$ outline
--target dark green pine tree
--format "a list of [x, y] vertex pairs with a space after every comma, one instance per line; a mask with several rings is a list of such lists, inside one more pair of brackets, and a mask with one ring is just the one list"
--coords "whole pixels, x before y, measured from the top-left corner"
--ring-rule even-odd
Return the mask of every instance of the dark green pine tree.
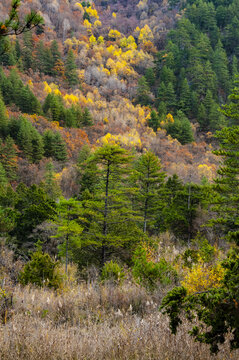
[[57, 233], [53, 236], [61, 240], [59, 247], [59, 254], [61, 257], [65, 257], [65, 272], [68, 276], [68, 266], [69, 260], [74, 260], [77, 258], [77, 254], [81, 249], [81, 247], [89, 244], [81, 235], [83, 228], [80, 224], [79, 218], [81, 211], [81, 207], [80, 203], [76, 200], [72, 198], [67, 200], [63, 198], [61, 198], [57, 205], [57, 214], [54, 221], [54, 224], [57, 225]]
[[19, 132], [18, 130], [17, 137], [17, 143], [23, 152], [26, 157], [30, 162], [37, 163], [42, 159], [44, 152], [44, 146], [43, 141], [41, 136], [28, 120], [23, 117], [19, 119], [20, 123]]
[[231, 68], [231, 78], [233, 83], [235, 82], [238, 77], [239, 73], [238, 68], [238, 60], [236, 56], [234, 55], [232, 59]]
[[216, 190], [215, 204], [213, 207], [213, 211], [217, 212], [217, 218], [211, 222], [219, 227], [224, 231], [222, 233], [227, 236], [228, 239], [235, 241], [238, 246], [239, 244], [239, 209], [238, 205], [239, 197], [239, 126], [233, 126], [235, 127], [225, 128], [218, 132], [216, 135], [220, 142], [220, 149], [213, 153], [222, 157], [223, 163], [217, 172], [219, 175], [215, 181], [215, 192]]
[[77, 182], [79, 183], [79, 194], [78, 196], [80, 200], [86, 200], [87, 197], [91, 198], [95, 191], [98, 180], [96, 175], [97, 171], [97, 165], [94, 163], [88, 163], [87, 161], [92, 154], [91, 151], [90, 147], [88, 145], [84, 145], [80, 150], [78, 157], [77, 167], [78, 173], [78, 178]]
[[24, 249], [26, 251], [33, 248], [35, 242], [39, 240], [37, 237], [34, 237], [33, 230], [39, 225], [45, 221], [53, 219], [55, 215], [55, 210], [56, 206], [55, 202], [51, 199], [41, 187], [34, 185], [28, 188], [25, 185], [21, 184], [16, 188], [16, 196], [17, 200], [15, 206], [15, 225], [10, 235], [16, 238], [16, 243], [20, 249]]
[[156, 111], [154, 110], [153, 109], [150, 115], [150, 117], [148, 121], [148, 125], [156, 132], [159, 126], [159, 118]]
[[7, 117], [6, 108], [1, 96], [0, 97], [0, 137], [1, 137], [5, 138], [8, 132], [8, 121]]
[[67, 158], [67, 152], [66, 145], [59, 132], [56, 132], [54, 138], [54, 143], [53, 147], [54, 151], [54, 157], [56, 160], [64, 162]]
[[6, 38], [0, 37], [0, 64], [4, 66], [14, 66], [16, 63], [16, 54], [14, 45], [10, 42], [9, 38]]
[[221, 41], [219, 41], [215, 49], [213, 59], [213, 68], [217, 76], [218, 82], [218, 84], [221, 90], [224, 91], [224, 100], [225, 100], [230, 89], [230, 79], [228, 67], [228, 62], [227, 55], [224, 49], [223, 48]]
[[35, 128], [33, 128], [32, 137], [32, 159], [33, 163], [39, 163], [39, 161], [43, 158], [44, 154], [44, 145], [42, 137]]
[[155, 73], [153, 68], [147, 68], [145, 72], [145, 76], [146, 80], [150, 87], [154, 86], [156, 78], [155, 77]]
[[10, 136], [7, 136], [5, 142], [1, 144], [0, 149], [0, 160], [3, 166], [7, 176], [10, 182], [16, 180], [17, 176], [17, 155], [16, 148], [15, 144], [13, 140]]
[[180, 87], [179, 101], [178, 105], [180, 110], [181, 110], [187, 115], [189, 115], [191, 108], [191, 93], [190, 88], [188, 84], [188, 82], [186, 78], [184, 78]]
[[161, 205], [160, 192], [162, 192], [164, 182], [165, 174], [162, 170], [160, 162], [157, 156], [149, 151], [144, 154], [140, 156], [135, 166], [136, 174], [136, 182], [139, 189], [138, 193], [136, 195], [136, 203], [143, 220], [143, 230], [144, 232], [152, 230], [153, 227], [156, 220], [156, 214]]
[[13, 97], [13, 86], [9, 79], [8, 79], [4, 73], [2, 68], [0, 68], [0, 88], [3, 99], [5, 104], [7, 105], [12, 103], [14, 98]]
[[91, 114], [88, 108], [86, 107], [83, 112], [82, 117], [82, 125], [85, 126], [92, 126], [94, 122], [93, 121], [92, 115]]
[[165, 104], [167, 99], [166, 95], [167, 89], [164, 82], [161, 82], [157, 92], [157, 96], [156, 103], [158, 106], [161, 102], [165, 102]]
[[32, 35], [29, 31], [28, 33], [25, 33], [23, 37], [24, 43], [22, 50], [22, 59], [24, 71], [29, 71], [29, 69], [34, 69], [35, 66], [33, 54], [34, 50]]
[[69, 50], [66, 61], [65, 66], [65, 75], [69, 86], [75, 86], [77, 85], [79, 81], [76, 69], [78, 68], [76, 66], [74, 54], [72, 50]]
[[163, 66], [163, 67], [160, 73], [160, 81], [165, 83], [166, 84], [167, 84], [171, 82], [173, 85], [174, 86], [176, 82], [176, 78], [172, 69], [168, 68], [167, 66]]
[[1, 190], [8, 184], [7, 175], [6, 177], [6, 172], [1, 162], [0, 163], [0, 190]]
[[20, 110], [24, 113], [33, 114], [40, 114], [41, 112], [41, 107], [40, 103], [36, 97], [34, 95], [30, 89], [28, 85], [24, 87], [23, 87], [20, 92], [18, 101]]
[[95, 243], [94, 249], [98, 262], [103, 266], [108, 259], [110, 254], [114, 253], [116, 255], [120, 253], [120, 249], [126, 246], [129, 248], [135, 245], [135, 241], [142, 238], [142, 234], [135, 224], [137, 218], [132, 210], [132, 195], [135, 190], [127, 185], [127, 179], [129, 175], [130, 168], [130, 164], [132, 157], [126, 150], [117, 145], [107, 144], [96, 150], [94, 154], [88, 159], [88, 164], [94, 164], [97, 166], [95, 176], [97, 180], [96, 190], [93, 197], [83, 202], [83, 218], [82, 225], [84, 228], [82, 235]]
[[167, 134], [171, 135], [174, 138], [181, 142], [182, 145], [192, 142], [194, 138], [191, 125], [189, 120], [181, 110], [180, 109], [177, 113], [173, 123], [169, 122], [166, 126]]
[[44, 152], [44, 156], [49, 157], [54, 157], [54, 148], [55, 134], [51, 129], [50, 131], [49, 129], [45, 131], [43, 135]]
[[138, 81], [137, 92], [137, 102], [143, 105], [148, 105], [150, 102], [150, 88], [148, 83], [145, 77], [146, 76], [142, 76]]
[[176, 102], [176, 97], [173, 85], [171, 82], [169, 82], [166, 89], [166, 100], [167, 108], [169, 112], [173, 112], [174, 108], [175, 110]]
[[58, 44], [56, 40], [53, 40], [50, 47], [51, 52], [53, 59], [53, 65], [55, 66], [60, 59], [61, 61], [61, 55], [59, 49]]
[[231, 94], [229, 95], [228, 100], [228, 104], [224, 105], [222, 108], [222, 113], [227, 117], [229, 125], [234, 125], [238, 126], [239, 124], [239, 79], [238, 77], [234, 83], [234, 87]]
[[160, 120], [164, 118], [165, 118], [165, 117], [167, 114], [167, 107], [165, 102], [163, 101], [161, 101], [158, 107], [158, 116]]
[[15, 45], [15, 49], [17, 61], [19, 61], [19, 60], [21, 57], [21, 52], [22, 52], [20, 43], [18, 39], [16, 39]]

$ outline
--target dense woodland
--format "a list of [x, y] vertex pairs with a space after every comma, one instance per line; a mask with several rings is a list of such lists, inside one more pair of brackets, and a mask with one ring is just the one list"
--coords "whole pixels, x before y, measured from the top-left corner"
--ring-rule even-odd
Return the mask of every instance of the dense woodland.
[[[97, 0], [93, 1], [39, 0], [9, 1], [0, 4], [0, 320], [0, 357], [4, 359], [156, 359], [211, 359], [210, 352], [218, 354], [218, 359], [238, 358], [239, 336], [238, 302], [239, 224], [239, 0], [184, 0]], [[47, 334], [57, 329], [56, 338], [68, 343], [66, 331], [73, 331], [78, 326], [83, 326], [87, 334], [95, 332], [95, 339], [103, 329], [114, 328], [119, 337], [111, 335], [112, 344], [91, 350], [81, 343], [80, 351], [75, 344], [80, 341], [74, 336], [67, 354], [55, 349]], [[167, 330], [162, 325], [163, 337], [154, 320], [169, 315], [168, 327], [174, 335], [183, 322], [185, 337], [187, 332], [198, 342], [208, 344], [198, 349], [189, 341], [188, 353], [176, 343], [176, 347], [166, 346]], [[43, 336], [46, 346], [38, 349], [29, 334], [22, 338], [30, 318], [48, 328], [47, 333], [36, 333], [34, 337]], [[137, 340], [131, 337], [122, 345], [125, 332], [130, 331], [128, 321], [133, 323], [132, 334], [142, 332], [138, 339], [147, 338], [145, 324], [151, 329], [151, 345], [137, 349]], [[11, 328], [16, 328], [11, 345], [6, 338]], [[167, 355], [159, 354], [158, 343]], [[45, 299], [40, 301], [34, 305], [35, 296]], [[107, 342], [106, 338], [99, 338], [99, 345]]]

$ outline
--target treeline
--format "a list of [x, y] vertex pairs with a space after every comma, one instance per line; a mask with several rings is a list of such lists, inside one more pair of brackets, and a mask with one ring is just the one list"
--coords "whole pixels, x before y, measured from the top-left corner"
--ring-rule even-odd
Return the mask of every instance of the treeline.
[[[69, 257], [81, 266], [93, 263], [99, 266], [112, 258], [117, 257], [124, 261], [130, 261], [133, 250], [142, 242], [153, 242], [154, 237], [168, 230], [183, 242], [190, 242], [199, 229], [196, 221], [208, 195], [209, 184], [205, 181], [201, 186], [191, 183], [185, 184], [175, 175], [166, 179], [166, 174], [162, 171], [159, 159], [151, 152], [146, 152], [140, 156], [136, 156], [116, 144], [106, 144], [93, 152], [86, 146], [82, 147], [78, 160], [78, 176], [79, 190], [75, 195], [74, 199], [66, 200], [60, 197], [60, 189], [55, 179], [53, 165], [48, 167], [44, 181], [39, 186], [35, 185], [28, 188], [21, 183], [15, 191], [9, 186], [5, 185], [8, 181], [1, 170], [1, 192], [0, 205], [2, 213], [2, 227], [7, 235], [10, 246], [17, 246], [19, 253], [24, 253], [33, 248], [36, 241], [42, 240], [44, 248], [54, 254], [58, 253], [58, 245], [61, 244], [61, 253], [65, 254], [67, 242]], [[53, 216], [55, 220], [55, 227], [49, 223]]]
[[[239, 6], [237, 1], [231, 1], [224, 3], [215, 1], [199, 0], [183, 2], [182, 9], [186, 8], [183, 17], [176, 23], [176, 28], [170, 31], [167, 37], [165, 48], [158, 53], [154, 68], [147, 69], [144, 76], [139, 80], [137, 101], [145, 105], [149, 104], [155, 108], [157, 118], [152, 125], [156, 129], [169, 113], [177, 117], [180, 110], [191, 121], [198, 121], [201, 131], [214, 131], [226, 125], [232, 125], [232, 122], [226, 123], [225, 117], [219, 112], [219, 105], [226, 103], [227, 98], [233, 87], [233, 82], [238, 74]], [[171, 1], [171, 6], [178, 6], [179, 1]]]

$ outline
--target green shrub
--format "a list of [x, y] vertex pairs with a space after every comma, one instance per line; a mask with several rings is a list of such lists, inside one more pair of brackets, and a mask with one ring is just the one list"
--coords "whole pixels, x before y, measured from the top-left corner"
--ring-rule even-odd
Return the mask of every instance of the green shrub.
[[121, 283], [124, 279], [125, 277], [125, 273], [123, 269], [118, 263], [114, 262], [111, 259], [111, 261], [104, 264], [101, 275], [101, 280], [104, 281], [109, 280], [117, 283]]
[[31, 259], [24, 267], [23, 271], [19, 274], [19, 280], [22, 285], [26, 285], [30, 283], [40, 287], [45, 286], [56, 289], [61, 287], [63, 279], [57, 271], [59, 263], [51, 259], [50, 254], [44, 254], [40, 248], [34, 253], [32, 254]]
[[147, 253], [146, 249], [142, 247], [138, 247], [135, 252], [133, 258], [133, 265], [132, 272], [133, 276], [138, 283], [144, 286], [149, 290], [154, 290], [159, 282], [163, 285], [167, 285], [176, 280], [177, 276], [176, 270], [163, 258], [158, 262], [155, 262], [147, 259]]

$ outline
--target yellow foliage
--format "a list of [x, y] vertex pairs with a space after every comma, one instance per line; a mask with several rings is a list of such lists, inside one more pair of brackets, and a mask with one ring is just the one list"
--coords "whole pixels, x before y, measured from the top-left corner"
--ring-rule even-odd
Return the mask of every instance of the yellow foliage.
[[117, 18], [117, 14], [114, 12], [113, 11], [112, 16], [115, 20]]
[[84, 11], [83, 7], [81, 3], [77, 2], [76, 4], [75, 2], [75, 6], [82, 12]]
[[121, 33], [117, 30], [115, 30], [111, 29], [108, 34], [109, 38], [116, 39], [114, 40], [121, 38]]
[[214, 172], [212, 167], [205, 164], [201, 164], [199, 165], [198, 166], [198, 172], [201, 177], [205, 176], [208, 180], [212, 180], [214, 176]]
[[89, 37], [89, 41], [91, 45], [95, 45], [97, 42], [97, 41], [94, 35], [92, 34], [90, 38]]
[[101, 27], [102, 25], [101, 21], [100, 20], [96, 20], [94, 23], [94, 27]]
[[66, 94], [63, 98], [67, 104], [75, 104], [79, 103], [79, 99], [78, 96], [77, 96], [73, 94]]
[[98, 44], [104, 44], [104, 37], [103, 36], [99, 36], [97, 40]]
[[52, 89], [51, 88], [46, 81], [43, 82], [44, 86], [44, 91], [48, 94], [52, 92]]
[[83, 69], [79, 70], [78, 71], [78, 76], [79, 80], [83, 81], [84, 79], [85, 70]]
[[98, 13], [96, 9], [94, 9], [90, 6], [86, 8], [85, 9], [85, 10], [89, 16], [93, 17], [97, 19], [99, 19]]
[[72, 48], [73, 44], [73, 43], [72, 39], [68, 38], [64, 41], [64, 45], [66, 45], [70, 48]]
[[31, 89], [33, 87], [33, 83], [31, 79], [28, 81], [28, 84]]
[[91, 29], [92, 25], [87, 19], [85, 19], [83, 25], [84, 23], [84, 25], [87, 29]]
[[213, 288], [217, 288], [221, 287], [225, 271], [219, 262], [214, 265], [208, 265], [204, 263], [201, 258], [198, 264], [196, 264], [189, 270], [184, 279], [181, 283], [187, 290], [189, 294], [201, 291], [205, 291]]
[[115, 63], [113, 59], [109, 58], [107, 61], [106, 66], [110, 69], [114, 68], [115, 67]]
[[166, 117], [166, 123], [174, 123], [174, 119], [172, 115], [173, 114], [168, 113]]
[[113, 53], [116, 49], [113, 45], [109, 45], [111, 46], [107, 47], [107, 51], [110, 53]]
[[[136, 147], [141, 149], [142, 147], [142, 145], [140, 137], [136, 129], [132, 129], [131, 131], [122, 135], [122, 134], [117, 135], [113, 135], [109, 133], [108, 133], [99, 141], [97, 142], [101, 142], [104, 146], [104, 144], [119, 144], [124, 145], [130, 147]], [[107, 121], [109, 120], [106, 117]]]
[[140, 30], [139, 39], [138, 37], [139, 42], [142, 42], [143, 43], [148, 41], [152, 41], [154, 38], [153, 34], [151, 30], [147, 24]]
[[54, 89], [54, 94], [57, 95], [62, 95], [61, 91], [58, 89]]

